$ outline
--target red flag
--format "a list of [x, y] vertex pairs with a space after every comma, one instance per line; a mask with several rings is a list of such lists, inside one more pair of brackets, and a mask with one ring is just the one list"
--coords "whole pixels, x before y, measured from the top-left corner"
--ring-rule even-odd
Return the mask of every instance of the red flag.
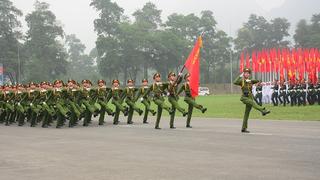
[[246, 54], [246, 68], [250, 68], [250, 58], [248, 52]]
[[184, 66], [187, 68], [190, 74], [190, 88], [192, 97], [194, 97], [198, 96], [198, 92], [200, 76], [200, 52], [202, 45], [202, 37], [200, 36], [197, 41], [186, 62]]
[[242, 72], [244, 68], [244, 52], [242, 52], [240, 58], [239, 71], [240, 72]]
[[256, 72], [257, 70], [257, 62], [256, 53], [254, 50], [252, 53], [252, 57], [251, 55], [252, 59], [252, 68], [253, 72]]

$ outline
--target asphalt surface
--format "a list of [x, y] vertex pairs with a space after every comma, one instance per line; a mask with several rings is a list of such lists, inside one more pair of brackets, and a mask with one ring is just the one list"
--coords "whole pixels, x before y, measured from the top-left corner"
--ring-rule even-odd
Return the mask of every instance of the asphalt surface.
[[153, 130], [154, 118], [150, 124], [144, 125], [136, 117], [134, 125], [127, 125], [123, 122], [117, 126], [111, 125], [111, 118], [105, 126], [98, 127], [96, 122], [86, 128], [82, 127], [57, 129], [53, 128], [43, 129], [39, 127], [35, 128], [0, 125], [0, 180], [68, 180], [72, 179], [95, 180], [126, 180], [175, 179], [192, 180], [233, 179], [240, 180], [244, 179], [291, 180], [320, 180], [320, 122], [298, 121], [269, 121], [249, 120], [250, 134], [240, 134], [241, 121], [228, 119], [214, 119], [194, 118], [192, 124], [194, 129], [186, 129], [184, 118], [177, 118], [176, 124], [177, 129], [173, 130], [168, 128], [169, 118], [163, 118], [161, 124], [162, 130]]

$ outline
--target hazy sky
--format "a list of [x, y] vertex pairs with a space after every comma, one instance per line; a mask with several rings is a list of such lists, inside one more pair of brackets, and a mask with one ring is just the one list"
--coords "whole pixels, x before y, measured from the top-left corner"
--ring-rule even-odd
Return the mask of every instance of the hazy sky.
[[[193, 13], [198, 14], [203, 10], [212, 10], [218, 23], [218, 28], [223, 30], [232, 36], [235, 36], [237, 29], [248, 19], [249, 15], [253, 13], [264, 16], [268, 19], [280, 16], [281, 17], [287, 17], [294, 27], [297, 21], [303, 18], [310, 19], [311, 15], [315, 13], [320, 13], [320, 1], [316, 0], [115, 0], [118, 4], [118, 5], [125, 9], [125, 14], [129, 16], [138, 9], [142, 8], [146, 2], [150, 1], [156, 4], [158, 8], [162, 10], [162, 17], [165, 22], [167, 16], [175, 12], [185, 14]], [[95, 45], [96, 35], [94, 31], [93, 20], [97, 17], [97, 13], [89, 5], [92, 0], [43, 0], [51, 5], [50, 10], [54, 12], [58, 20], [63, 24], [65, 32], [68, 34], [76, 34], [87, 47], [87, 52], [91, 50]], [[32, 11], [35, 0], [12, 0], [15, 6], [22, 10], [25, 15]], [[24, 29], [26, 29], [26, 26], [24, 22]], [[24, 21], [24, 17], [20, 20]]]

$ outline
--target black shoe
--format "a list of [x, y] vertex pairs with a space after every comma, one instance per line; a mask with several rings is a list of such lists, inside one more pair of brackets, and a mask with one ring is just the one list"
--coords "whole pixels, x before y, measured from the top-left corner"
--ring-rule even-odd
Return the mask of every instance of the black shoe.
[[124, 116], [128, 116], [129, 111], [126, 109], [124, 113]]
[[172, 110], [171, 110], [169, 111], [169, 115], [171, 115], [175, 112]]
[[86, 123], [82, 125], [85, 127], [90, 126]]
[[143, 124], [150, 124], [146, 121], [144, 121]]
[[143, 111], [141, 109], [139, 112], [140, 117], [143, 113]]
[[104, 123], [99, 123], [99, 127], [100, 126], [104, 125]]
[[42, 128], [48, 128], [48, 125], [43, 125]]
[[186, 128], [192, 128], [192, 126], [188, 125], [186, 125]]
[[59, 125], [60, 126], [56, 126], [57, 129], [59, 129], [63, 127]]
[[157, 113], [158, 112], [153, 111], [151, 112], [154, 117]]
[[160, 130], [162, 129], [159, 127], [155, 127], [155, 129]]
[[23, 126], [24, 124], [23, 123], [19, 123], [18, 126]]
[[133, 124], [133, 121], [129, 121], [131, 122], [127, 122], [127, 124]]
[[117, 125], [119, 124], [119, 121], [117, 121], [112, 124]]
[[188, 115], [188, 112], [184, 112], [183, 114], [183, 118], [184, 117]]
[[207, 108], [204, 108], [201, 110], [203, 114], [204, 113], [207, 111]]
[[270, 113], [270, 111], [268, 110], [264, 111], [262, 113], [263, 117], [264, 116]]
[[176, 129], [176, 127], [172, 126], [171, 125], [170, 129]]
[[113, 117], [114, 117], [115, 113], [116, 112], [111, 112], [113, 113], [107, 114], [109, 115]]
[[244, 133], [249, 133], [251, 132], [245, 129], [242, 129], [241, 132]]

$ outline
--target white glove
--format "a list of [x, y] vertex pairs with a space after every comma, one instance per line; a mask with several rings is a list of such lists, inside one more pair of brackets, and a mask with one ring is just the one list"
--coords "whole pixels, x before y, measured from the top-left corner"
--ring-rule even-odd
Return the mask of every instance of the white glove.
[[180, 72], [178, 75], [178, 76], [182, 76], [183, 73]]
[[246, 79], [246, 82], [251, 82], [251, 80], [250, 79]]
[[243, 77], [244, 73], [242, 73], [241, 72], [240, 77]]

